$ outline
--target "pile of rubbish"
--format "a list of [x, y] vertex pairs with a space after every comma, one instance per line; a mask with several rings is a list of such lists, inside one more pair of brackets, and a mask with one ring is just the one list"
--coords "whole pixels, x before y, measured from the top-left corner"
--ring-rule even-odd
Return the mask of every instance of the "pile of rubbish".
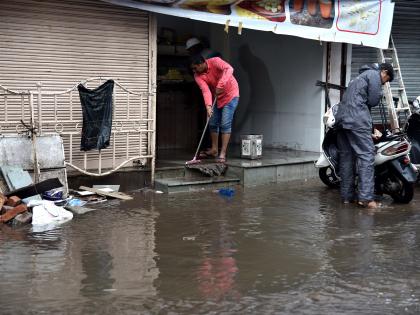
[[8, 196], [0, 193], [0, 223], [5, 224], [9, 224], [13, 226], [20, 226], [30, 224], [34, 226], [42, 226], [52, 224], [60, 224], [68, 221], [73, 218], [73, 213], [60, 206], [56, 205], [54, 201], [40, 198], [40, 195], [35, 195], [27, 197], [23, 199], [17, 195], [22, 195], [22, 191], [17, 191], [16, 194], [12, 194]]
[[[83, 214], [96, 209], [89, 207], [90, 205], [106, 201], [109, 198], [116, 198], [124, 200], [131, 200], [132, 197], [123, 193], [119, 192], [119, 185], [98, 185], [91, 187], [80, 186], [78, 190], [71, 190], [71, 194], [67, 196], [62, 184], [58, 178], [47, 179], [36, 184], [33, 184], [28, 173], [15, 168], [13, 171], [8, 173], [4, 171], [0, 180], [0, 224], [5, 224], [13, 226], [19, 226], [31, 224], [35, 230], [45, 230], [46, 227], [51, 227], [67, 222], [73, 218], [74, 214]], [[25, 183], [30, 185], [23, 186], [21, 182], [26, 175], [29, 177]], [[19, 184], [16, 178], [19, 178]]]

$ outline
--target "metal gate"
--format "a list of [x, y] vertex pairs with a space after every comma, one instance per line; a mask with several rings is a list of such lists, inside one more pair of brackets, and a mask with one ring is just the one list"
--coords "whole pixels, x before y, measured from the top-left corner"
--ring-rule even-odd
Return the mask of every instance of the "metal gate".
[[15, 91], [0, 85], [0, 107], [3, 111], [3, 119], [0, 119], [0, 130], [2, 134], [33, 132], [38, 135], [54, 132], [60, 134], [63, 139], [66, 161], [66, 165], [84, 174], [92, 176], [101, 176], [108, 175], [125, 166], [145, 165], [148, 160], [152, 174], [152, 183], [154, 179], [155, 151], [155, 122], [153, 105], [154, 91], [148, 92], [135, 92], [125, 87], [115, 80], [113, 99], [113, 123], [109, 148], [98, 151], [80, 151], [81, 130], [82, 122], [82, 111], [77, 89], [79, 84], [92, 88], [101, 84], [108, 78], [95, 77], [77, 83], [65, 91], [43, 91], [42, 84], [38, 83], [35, 90], [25, 91]]

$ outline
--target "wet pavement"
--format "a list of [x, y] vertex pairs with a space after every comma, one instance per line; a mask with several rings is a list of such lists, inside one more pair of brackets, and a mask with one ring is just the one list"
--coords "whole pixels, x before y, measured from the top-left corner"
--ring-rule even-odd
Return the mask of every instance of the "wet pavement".
[[352, 206], [342, 206], [339, 202], [338, 192], [325, 188], [318, 180], [235, 190], [236, 194], [229, 199], [212, 192], [186, 193], [171, 195], [155, 194], [149, 191], [137, 191], [133, 201], [123, 202], [114, 200], [102, 205], [99, 210], [85, 214], [53, 230], [36, 232], [29, 228], [13, 229], [3, 226], [0, 231], [0, 314], [59, 314], [420, 314], [420, 193], [410, 205], [395, 205], [387, 198], [384, 207], [374, 213]]

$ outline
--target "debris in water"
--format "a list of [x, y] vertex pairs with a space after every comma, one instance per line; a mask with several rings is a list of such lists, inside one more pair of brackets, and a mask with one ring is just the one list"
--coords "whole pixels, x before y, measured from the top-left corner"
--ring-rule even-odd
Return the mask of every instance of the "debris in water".
[[196, 237], [194, 236], [184, 236], [182, 239], [182, 240], [187, 241], [195, 241]]
[[103, 289], [104, 292], [114, 292], [117, 290], [115, 289]]
[[220, 189], [219, 189], [218, 193], [223, 196], [230, 197], [231, 197], [235, 194], [235, 190], [232, 188], [222, 188]]

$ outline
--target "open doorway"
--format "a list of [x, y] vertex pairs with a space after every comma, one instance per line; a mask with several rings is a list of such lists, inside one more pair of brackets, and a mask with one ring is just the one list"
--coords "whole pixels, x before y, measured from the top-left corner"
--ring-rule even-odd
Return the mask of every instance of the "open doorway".
[[[240, 150], [241, 136], [255, 134], [263, 136], [263, 156], [280, 159], [282, 150], [301, 152], [319, 152], [323, 134], [322, 115], [324, 111], [324, 102], [322, 89], [316, 86], [316, 80], [325, 80], [325, 46], [316, 41], [290, 36], [277, 35], [272, 33], [245, 29], [239, 36], [236, 28], [230, 28], [228, 35], [224, 31], [224, 26], [205, 22], [201, 22], [183, 18], [158, 15], [158, 44], [157, 137], [158, 163], [171, 157], [180, 162], [184, 157], [184, 162], [191, 159], [197, 145], [206, 120], [205, 110], [201, 93], [194, 81], [189, 68], [189, 56], [185, 48], [185, 41], [192, 36], [202, 39], [208, 47], [222, 54], [222, 58], [231, 64], [240, 89], [240, 101], [235, 115], [227, 162], [240, 158]], [[201, 149], [206, 148], [205, 142]], [[207, 135], [205, 141], [209, 142]], [[266, 154], [271, 150], [272, 154]]]
[[[205, 125], [206, 113], [201, 92], [194, 80], [190, 65], [190, 56], [185, 46], [187, 40], [192, 37], [197, 37], [208, 46], [208, 34], [209, 24], [204, 22], [196, 22], [180, 18], [159, 15], [157, 33], [158, 37], [157, 50], [157, 108], [156, 112], [157, 118], [157, 154], [158, 162], [164, 160], [169, 161], [173, 158], [182, 158], [187, 157], [191, 159]], [[207, 145], [208, 137], [205, 137], [203, 145]]]

